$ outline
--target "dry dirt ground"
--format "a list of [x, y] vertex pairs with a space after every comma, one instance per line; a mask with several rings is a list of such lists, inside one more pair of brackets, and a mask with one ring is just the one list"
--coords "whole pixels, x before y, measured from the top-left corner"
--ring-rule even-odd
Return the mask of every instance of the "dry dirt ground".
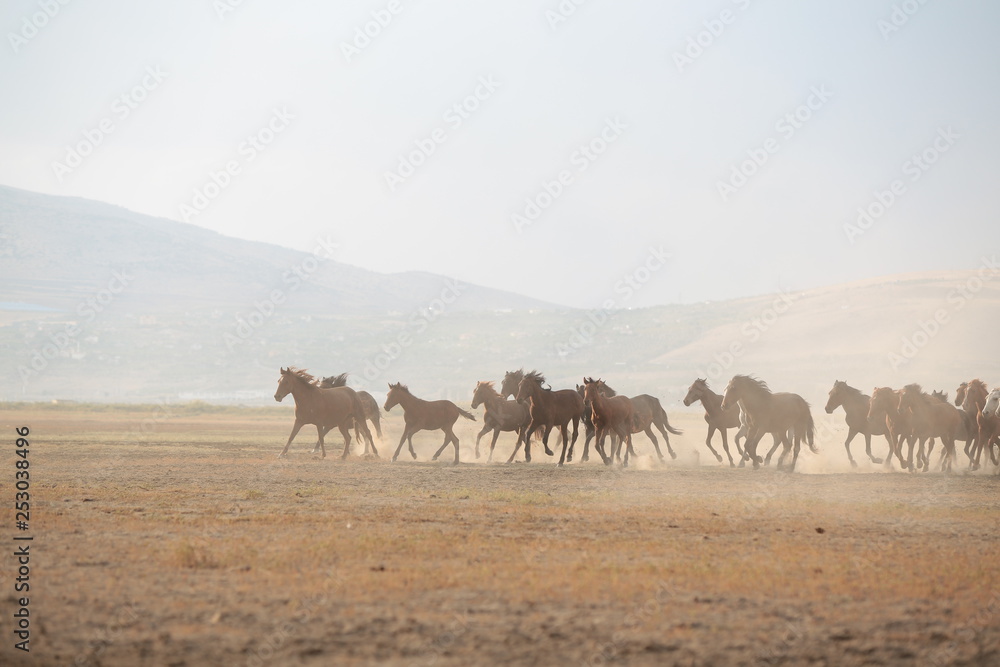
[[[716, 463], [704, 447], [704, 424], [696, 413], [670, 415], [688, 434], [673, 439], [679, 458], [660, 465], [644, 437], [636, 440], [642, 457], [630, 469], [606, 468], [595, 460], [558, 469], [536, 446], [532, 464], [476, 463], [472, 453], [476, 423], [461, 423], [462, 465], [427, 461], [440, 442], [438, 435], [417, 436], [418, 461], [387, 462], [402, 426], [398, 414], [387, 419], [381, 460], [339, 459], [341, 439], [333, 436], [325, 461], [310, 455], [315, 431], [301, 433], [285, 460], [276, 460], [291, 422], [290, 413], [55, 410], [26, 408], [0, 413], [6, 438], [0, 485], [7, 508], [3, 541], [13, 546], [14, 426], [31, 427], [31, 653], [13, 650], [13, 548], [0, 560], [2, 664], [181, 665], [465, 665], [476, 664], [781, 665], [1000, 665], [1000, 478], [992, 474], [886, 473], [866, 461], [854, 472], [846, 465], [841, 430], [821, 430], [821, 456], [803, 452], [798, 473], [733, 469]], [[510, 434], [497, 447], [502, 461], [511, 450]]]

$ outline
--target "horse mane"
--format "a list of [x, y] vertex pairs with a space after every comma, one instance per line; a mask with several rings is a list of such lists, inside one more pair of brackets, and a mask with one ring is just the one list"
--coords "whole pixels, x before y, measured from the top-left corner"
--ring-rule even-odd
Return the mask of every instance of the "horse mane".
[[853, 387], [849, 385], [844, 381], [836, 381], [836, 384], [838, 384], [842, 387], [844, 391], [852, 396], [857, 397], [864, 397], [864, 393], [860, 389]]
[[409, 395], [411, 393], [407, 385], [400, 383], [390, 384], [390, 389], [397, 389], [405, 392]]
[[542, 373], [536, 370], [529, 371], [531, 372], [523, 374], [523, 379], [530, 380], [537, 383], [541, 386], [542, 384], [546, 383], [546, 379]]
[[333, 388], [346, 386], [348, 374], [349, 373], [345, 372], [338, 375], [327, 377], [322, 379], [321, 384], [324, 388]]
[[318, 385], [318, 380], [305, 369], [302, 369], [294, 367], [288, 367], [286, 370], [287, 374], [291, 375], [300, 381], [306, 384], [315, 386]]
[[905, 394], [916, 394], [920, 398], [926, 402], [931, 400], [931, 396], [925, 392], [923, 390], [920, 384], [916, 383], [912, 383], [905, 386], [902, 391]]
[[984, 394], [988, 394], [990, 393], [985, 382], [977, 378], [972, 380], [967, 383], [967, 393], [974, 388], [980, 390]]
[[745, 375], [735, 375], [733, 380], [741, 379], [749, 383], [752, 383], [757, 389], [770, 395], [772, 392], [765, 381], [754, 377]]

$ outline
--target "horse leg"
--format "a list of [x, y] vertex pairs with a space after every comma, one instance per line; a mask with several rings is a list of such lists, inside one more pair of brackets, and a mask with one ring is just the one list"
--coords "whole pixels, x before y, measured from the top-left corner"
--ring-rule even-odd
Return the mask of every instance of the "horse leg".
[[450, 442], [450, 437], [448, 431], [443, 427], [441, 428], [445, 435], [443, 443], [435, 453], [432, 457], [431, 461], [436, 461], [445, 448]]
[[757, 446], [764, 433], [756, 428], [752, 430], [748, 429], [748, 435], [745, 441], [745, 456], [748, 460], [752, 461], [754, 469], [758, 469], [763, 461], [756, 453]]
[[407, 439], [411, 434], [409, 426], [406, 426], [403, 433], [400, 438], [398, 446], [391, 460], [393, 463], [397, 460], [403, 446]]
[[518, 441], [513, 452], [507, 461], [507, 463], [511, 463], [514, 459], [520, 448], [523, 440], [525, 455], [525, 462], [530, 462], [531, 458], [530, 453], [530, 437], [538, 427], [533, 421], [526, 428], [524, 435]]
[[873, 456], [871, 449], [871, 444], [872, 434], [868, 431], [863, 433], [865, 438], [866, 446], [866, 453], [869, 457], [872, 463], [877, 465], [882, 463], [882, 459]]
[[341, 459], [346, 459], [350, 451], [351, 436], [350, 435], [350, 428], [348, 424], [344, 423], [339, 426], [339, 429], [344, 439], [345, 444]]
[[[495, 428], [493, 434], [488, 457], [487, 463], [491, 463], [494, 451], [494, 449], [500, 433], [500, 428]], [[517, 430], [518, 438], [520, 439], [521, 430], [519, 429]]]
[[559, 461], [557, 465], [561, 467], [565, 464], [569, 444], [568, 429], [568, 423], [567, 423], [560, 426], [560, 430], [562, 441], [562, 448]]
[[[709, 423], [708, 430], [708, 434], [706, 440], [706, 444], [708, 448], [720, 463], [723, 460], [720, 454], [716, 451], [712, 445], [712, 439], [716, 430], [715, 426]], [[724, 446], [728, 456], [729, 452], [726, 435], [724, 427], [718, 429], [722, 434]], [[733, 466], [732, 457], [729, 455], [731, 466]]]
[[547, 425], [545, 428], [542, 440], [545, 453], [548, 456], [554, 456], [554, 452], [549, 448], [548, 442], [549, 436], [553, 428], [553, 425]]
[[[726, 454], [730, 464], [730, 468], [735, 467], [735, 464], [729, 448], [727, 434], [727, 429], [723, 427], [718, 429], [722, 437], [723, 448]], [[722, 458], [718, 456], [719, 462], [722, 462]], [[709, 448], [712, 449], [710, 443], [710, 438], [709, 441]]]
[[[319, 437], [316, 444], [315, 444], [314, 448], [311, 453], [314, 454], [318, 453], [320, 450], [320, 444]], [[323, 433], [324, 437], [326, 433], [330, 430], [329, 427], [324, 427]], [[318, 425], [317, 428], [319, 429]]]
[[[849, 427], [849, 432], [845, 444], [845, 449], [852, 468], [857, 468], [858, 466], [851, 453], [850, 444], [853, 439], [857, 434], [858, 430], [852, 426], [853, 427]], [[869, 446], [868, 454], [871, 455]]]
[[658, 445], [658, 441], [654, 434], [651, 425], [646, 427], [645, 433], [650, 439], [654, 445], [654, 448], [660, 461], [664, 462], [665, 460]]
[[623, 467], [627, 467], [630, 457], [635, 457], [636, 455], [632, 445], [631, 428], [620, 425], [615, 429], [620, 441], [625, 444], [625, 455], [623, 463]]
[[[769, 466], [771, 459], [779, 444], [783, 442], [784, 438], [779, 438], [776, 433], [772, 433], [773, 443], [771, 448], [765, 458], [764, 463], [765, 466]], [[780, 460], [783, 456], [779, 458], [779, 467], [780, 465]]]
[[595, 431], [592, 427], [585, 428], [585, 442], [583, 454], [582, 459], [581, 457], [580, 462], [587, 462], [589, 459], [589, 446], [591, 441], [594, 437]]
[[409, 452], [414, 460], [418, 457], [414, 449], [412, 441], [412, 436], [420, 429], [416, 429], [411, 431], [407, 439]]
[[304, 424], [305, 423], [298, 420], [296, 420], [293, 425], [291, 432], [285, 446], [279, 454], [277, 458], [281, 458], [285, 456], [287, 452], [292, 441], [299, 431]]
[[[478, 459], [480, 458], [480, 449], [479, 447], [481, 438], [492, 428], [488, 424], [484, 423], [482, 430], [477, 434], [475, 448], [475, 458]], [[495, 444], [495, 437], [494, 442]]]
[[607, 455], [604, 445], [604, 441], [606, 437], [606, 433], [603, 427], [595, 430], [595, 440], [594, 449], [601, 457], [604, 464], [609, 466], [612, 462], [612, 458]]
[[935, 443], [935, 438], [930, 438], [927, 442], [926, 456], [924, 457], [924, 461], [923, 472], [928, 472], [931, 455], [933, 451]]

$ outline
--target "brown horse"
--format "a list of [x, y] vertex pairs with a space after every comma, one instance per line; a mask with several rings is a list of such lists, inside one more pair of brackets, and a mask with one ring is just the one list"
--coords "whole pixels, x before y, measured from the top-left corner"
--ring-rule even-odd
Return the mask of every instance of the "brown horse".
[[[875, 387], [870, 401], [868, 417], [869, 421], [884, 421], [890, 446], [890, 451], [884, 462], [887, 468], [891, 468], [893, 453], [897, 456], [901, 467], [906, 470], [914, 471], [913, 453], [916, 440], [913, 431], [910, 415], [899, 410], [899, 401], [901, 390], [897, 391], [887, 387]], [[905, 440], [908, 444], [909, 450], [907, 458], [903, 458], [902, 447]], [[922, 453], [918, 453], [917, 466], [922, 465]]]
[[517, 393], [519, 385], [525, 374], [523, 368], [518, 370], [506, 372], [501, 384], [500, 394], [502, 398], [514, 397]]
[[413, 447], [412, 436], [421, 430], [442, 430], [445, 435], [444, 442], [431, 459], [436, 461], [449, 442], [453, 444], [455, 451], [454, 464], [459, 464], [459, 440], [452, 429], [459, 415], [475, 422], [475, 416], [447, 400], [428, 401], [420, 399], [411, 394], [407, 386], [398, 383], [388, 385], [389, 389], [384, 408], [387, 412], [397, 404], [402, 406], [404, 413], [404, 431], [391, 461], [396, 461], [404, 443], [408, 442], [410, 454], [415, 460], [416, 454]]
[[[990, 461], [995, 465], [999, 464], [993, 449], [993, 441], [1000, 436], [1000, 421], [995, 413], [988, 413], [985, 408], [990, 392], [986, 384], [977, 378], [965, 383], [961, 383], [956, 394], [955, 405], [960, 406], [964, 413], [975, 419], [976, 438], [970, 438], [966, 451], [970, 459], [970, 467], [974, 470], [979, 468], [981, 463], [981, 455], [984, 448], [989, 448]], [[973, 426], [967, 423], [967, 428]]]
[[[366, 418], [374, 425], [378, 437], [381, 441], [383, 437], [380, 426], [380, 410], [376, 400], [366, 391], [356, 391], [356, 392], [364, 410]], [[340, 373], [342, 374], [322, 378], [319, 383], [320, 387], [325, 389], [346, 386], [348, 373]], [[355, 438], [361, 442], [360, 430], [355, 425]], [[367, 441], [365, 441], [365, 448], [364, 455], [369, 455], [369, 449]], [[373, 449], [374, 456], [378, 456], [378, 451]]]
[[[899, 396], [899, 411], [909, 414], [914, 434], [919, 440], [921, 448], [928, 439], [941, 438], [943, 447], [942, 469], [947, 472], [951, 471], [955, 456], [955, 439], [964, 429], [964, 422], [960, 411], [950, 404], [941, 402], [924, 393], [919, 384], [910, 384], [903, 389]], [[929, 448], [924, 463], [924, 472], [928, 470], [930, 455]]]
[[282, 369], [274, 399], [279, 402], [291, 392], [295, 403], [295, 421], [289, 437], [278, 458], [283, 457], [302, 426], [313, 423], [317, 428], [319, 439], [318, 445], [325, 459], [324, 435], [333, 427], [339, 428], [345, 440], [343, 459], [348, 455], [351, 441], [349, 430], [351, 426], [358, 424], [367, 441], [374, 447], [370, 432], [366, 426], [363, 408], [357, 395], [352, 388], [344, 387], [323, 389], [318, 386], [316, 379], [305, 370], [290, 367]]
[[493, 382], [481, 381], [476, 385], [471, 406], [474, 409], [483, 404], [485, 408], [483, 429], [477, 434], [475, 455], [478, 460], [480, 456], [479, 443], [483, 435], [492, 430], [493, 434], [487, 463], [491, 462], [496, 442], [501, 431], [516, 432], [518, 437], [517, 444], [520, 445], [525, 430], [530, 420], [529, 411], [524, 405], [513, 400], [506, 400], [495, 390]]
[[[626, 396], [606, 396], [604, 381], [585, 377], [583, 381], [584, 393], [583, 398], [591, 407], [591, 419], [596, 430], [595, 450], [600, 454], [606, 465], [619, 458], [619, 451], [623, 441], [626, 445], [624, 465], [627, 465], [630, 454], [634, 456], [631, 439], [632, 427], [635, 413], [632, 401]], [[612, 455], [608, 457], [604, 445], [605, 438], [611, 433], [618, 435], [618, 444], [614, 445]]]
[[871, 397], [866, 394], [842, 381], [835, 381], [825, 408], [826, 414], [832, 414], [837, 407], [843, 407], [849, 431], [845, 444], [845, 448], [852, 467], [858, 467], [851, 453], [850, 446], [852, 440], [859, 433], [865, 437], [866, 452], [873, 464], [882, 464], [883, 460], [874, 456], [871, 450], [871, 439], [873, 435], [882, 435], [886, 437], [890, 448], [888, 456], [892, 457], [893, 447], [892, 442], [884, 419], [869, 419]]
[[[548, 438], [552, 428], [559, 426], [562, 439], [562, 451], [559, 462], [560, 467], [566, 461], [567, 445], [575, 444], [578, 434], [579, 424], [584, 408], [584, 401], [576, 391], [571, 389], [555, 391], [542, 387], [545, 377], [535, 370], [524, 375], [518, 386], [515, 399], [521, 402], [529, 401], [530, 421], [522, 439], [525, 451], [525, 461], [530, 463], [530, 437], [537, 429], [543, 429], [543, 445], [547, 455], [552, 456], [552, 452], [548, 445]], [[568, 437], [568, 425], [571, 420], [573, 424], [572, 444]], [[518, 448], [514, 452], [508, 460], [508, 464], [516, 456]]]
[[738, 405], [732, 405], [727, 411], [721, 408], [722, 396], [709, 389], [706, 379], [697, 378], [690, 387], [683, 401], [685, 406], [691, 406], [695, 401], [700, 401], [706, 413], [704, 417], [708, 425], [708, 434], [706, 440], [706, 445], [719, 462], [723, 461], [722, 456], [712, 447], [712, 439], [716, 430], [720, 432], [724, 450], [729, 460], [731, 468], [736, 466], [731, 455], [727, 439], [727, 429], [735, 427], [739, 429], [733, 439], [740, 456], [740, 466], [744, 466], [744, 452], [740, 445], [740, 437], [745, 440], [748, 429], [746, 424], [741, 421], [741, 412]]
[[781, 467], [791, 447], [793, 454], [790, 471], [794, 471], [802, 440], [806, 441], [813, 453], [818, 453], [813, 441], [814, 435], [814, 425], [808, 403], [797, 394], [785, 392], [773, 393], [764, 381], [744, 375], [736, 375], [729, 381], [720, 407], [725, 410], [738, 403], [747, 416], [749, 431], [745, 446], [745, 452], [753, 462], [755, 469], [760, 467], [760, 459], [756, 453], [757, 445], [765, 433], [771, 433], [776, 445], [780, 440], [784, 447], [777, 466]]
[[[657, 398], [647, 394], [629, 397], [633, 404], [634, 418], [631, 427], [631, 434], [645, 433], [652, 443], [661, 462], [665, 460], [660, 450], [658, 440], [653, 431], [654, 426], [658, 429], [665, 440], [666, 447], [672, 458], [676, 460], [676, 454], [670, 445], [668, 433], [679, 435], [684, 432], [672, 427], [665, 411]], [[583, 456], [580, 461], [585, 463], [589, 459], [588, 452], [589, 442], [596, 436], [596, 430], [592, 421], [592, 409], [585, 397], [585, 408], [583, 418], [586, 436]], [[606, 397], [614, 397], [618, 395], [607, 383], [601, 382], [601, 394]], [[617, 437], [615, 433], [611, 433], [612, 447], [617, 449]], [[575, 386], [582, 397], [584, 396], [584, 384]], [[572, 447], [569, 452], [567, 460], [572, 460]]]
[[[592, 418], [592, 408], [590, 404], [584, 396], [584, 385], [576, 385], [576, 390], [584, 400], [584, 411], [582, 417], [582, 421], [585, 428], [585, 441], [583, 453], [580, 462], [586, 462], [589, 460], [589, 445], [596, 435], [596, 428], [593, 423]], [[613, 397], [617, 396], [617, 392], [604, 382], [601, 388], [602, 394], [606, 397]], [[611, 445], [614, 449], [617, 445], [617, 435], [611, 432]], [[567, 456], [567, 461], [571, 461], [573, 456], [573, 448], [571, 447]]]

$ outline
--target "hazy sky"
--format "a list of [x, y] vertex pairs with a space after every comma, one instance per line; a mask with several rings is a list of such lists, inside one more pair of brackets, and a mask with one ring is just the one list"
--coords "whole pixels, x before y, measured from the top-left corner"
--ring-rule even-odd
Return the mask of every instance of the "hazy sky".
[[[435, 0], [318, 3], [254, 0], [176, 0], [171, 2], [8, 0], [0, 10], [4, 43], [0, 49], [0, 183], [36, 191], [96, 199], [243, 237], [309, 250], [320, 235], [338, 239], [340, 260], [379, 271], [426, 270], [574, 306], [592, 307], [610, 298], [623, 308], [810, 287], [905, 271], [977, 267], [981, 255], [1000, 246], [997, 187], [1000, 150], [1000, 4], [987, 0], [919, 3], [915, 0], [644, 2], [633, 0], [454, 2]], [[625, 275], [642, 288], [630, 295], [616, 287]], [[860, 227], [858, 207], [878, 212]]]

